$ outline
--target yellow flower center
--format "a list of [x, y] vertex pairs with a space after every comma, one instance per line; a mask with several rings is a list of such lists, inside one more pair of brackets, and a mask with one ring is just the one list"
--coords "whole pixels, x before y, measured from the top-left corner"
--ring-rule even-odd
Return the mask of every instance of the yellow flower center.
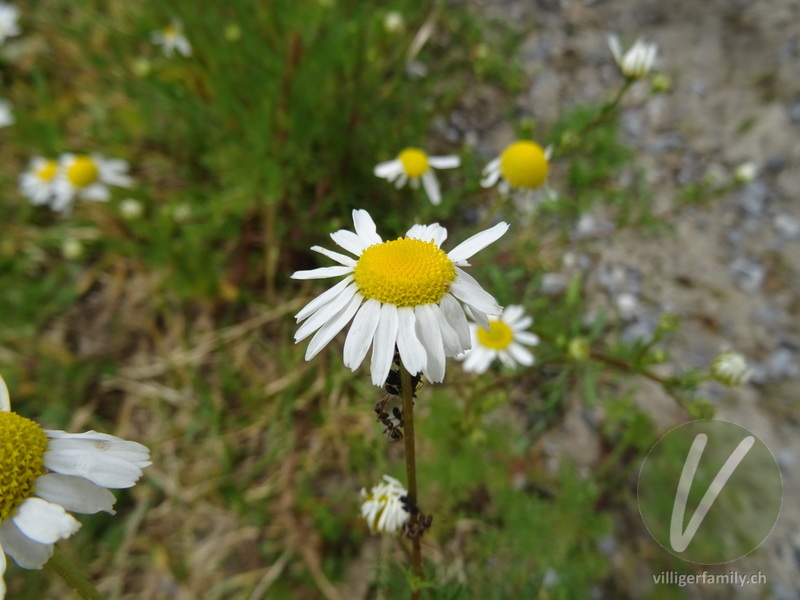
[[363, 251], [354, 269], [354, 278], [361, 294], [366, 298], [371, 298], [401, 307], [416, 306], [438, 302], [449, 289], [456, 276], [454, 264], [435, 243], [409, 238], [400, 238], [371, 246]]
[[174, 26], [171, 25], [166, 27], [161, 31], [163, 35], [166, 40], [173, 41], [178, 37], [178, 29]]
[[11, 412], [0, 412], [0, 522], [13, 515], [21, 503], [33, 494], [36, 479], [45, 472], [43, 465], [48, 439], [43, 429], [36, 423]]
[[414, 148], [406, 148], [399, 154], [399, 159], [407, 176], [411, 178], [416, 178], [421, 176], [430, 169], [426, 153], [421, 150]]
[[490, 326], [488, 331], [480, 327], [477, 330], [477, 338], [481, 346], [496, 350], [502, 350], [506, 348], [512, 343], [514, 338], [512, 329], [505, 323], [501, 321], [491, 321], [489, 325]]
[[548, 163], [543, 150], [538, 144], [528, 141], [518, 141], [507, 147], [500, 156], [500, 171], [503, 177], [513, 188], [538, 188], [544, 183], [548, 172]]
[[54, 160], [46, 160], [35, 172], [36, 176], [43, 182], [48, 182], [52, 180], [56, 175], [58, 170], [58, 163]]
[[76, 187], [81, 188], [86, 187], [96, 182], [99, 178], [99, 171], [95, 162], [88, 156], [82, 155], [75, 158], [70, 166], [66, 170], [66, 174], [70, 182]]

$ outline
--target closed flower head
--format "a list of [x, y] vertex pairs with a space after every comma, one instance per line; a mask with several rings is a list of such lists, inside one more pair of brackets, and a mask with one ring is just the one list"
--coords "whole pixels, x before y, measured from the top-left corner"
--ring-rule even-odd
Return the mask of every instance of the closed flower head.
[[632, 79], [639, 79], [647, 75], [652, 69], [654, 65], [657, 53], [657, 45], [643, 42], [641, 39], [637, 39], [633, 46], [623, 53], [621, 45], [617, 36], [612, 35], [608, 37], [608, 43], [613, 56], [620, 72], [625, 78]]
[[343, 280], [312, 301], [295, 316], [302, 323], [294, 338], [299, 342], [315, 332], [306, 352], [306, 360], [310, 360], [352, 320], [344, 347], [344, 364], [355, 371], [372, 345], [371, 374], [374, 385], [383, 385], [390, 369], [396, 345], [405, 368], [412, 374], [422, 372], [431, 382], [442, 382], [445, 372], [445, 357], [458, 355], [470, 347], [470, 334], [463, 305], [469, 308], [476, 319], [488, 327], [488, 315], [499, 315], [502, 310], [493, 297], [461, 268], [469, 265], [467, 259], [502, 236], [509, 224], [501, 223], [470, 238], [447, 253], [440, 248], [448, 232], [438, 224], [413, 226], [404, 237], [384, 242], [377, 233], [375, 223], [365, 210], [353, 210], [355, 232], [341, 230], [331, 234], [332, 240], [357, 258], [315, 246], [311, 248], [341, 265], [293, 273], [293, 279], [310, 279], [345, 276]]
[[749, 369], [745, 358], [741, 354], [729, 351], [720, 353], [713, 361], [711, 365], [711, 375], [718, 381], [730, 387], [736, 387], [748, 381], [752, 375], [752, 370]]
[[361, 493], [362, 506], [361, 513], [373, 533], [382, 533], [393, 534], [399, 532], [408, 520], [410, 515], [403, 506], [403, 498], [407, 496], [407, 491], [397, 479], [384, 474], [383, 478], [384, 482], [375, 486], [368, 492], [362, 488]]

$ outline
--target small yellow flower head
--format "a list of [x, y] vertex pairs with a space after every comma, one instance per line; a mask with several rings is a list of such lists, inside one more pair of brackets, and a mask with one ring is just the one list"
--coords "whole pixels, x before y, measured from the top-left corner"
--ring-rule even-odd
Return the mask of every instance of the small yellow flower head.
[[752, 375], [752, 371], [748, 367], [746, 360], [741, 354], [734, 352], [721, 352], [714, 360], [711, 365], [711, 373], [714, 379], [730, 387], [735, 387], [747, 382]]
[[374, 169], [374, 175], [394, 183], [398, 189], [404, 186], [408, 182], [416, 189], [421, 181], [431, 203], [438, 206], [441, 202], [441, 194], [438, 181], [432, 169], [441, 169], [454, 168], [460, 166], [460, 158], [454, 155], [442, 156], [430, 156], [421, 149], [411, 147], [402, 150], [396, 159], [379, 163]]
[[361, 498], [362, 502], [361, 513], [373, 533], [395, 534], [402, 530], [403, 525], [408, 521], [410, 514], [404, 509], [402, 498], [407, 496], [408, 492], [397, 479], [384, 474], [383, 478], [384, 482], [374, 486], [368, 493], [365, 488], [361, 490]]
[[522, 140], [511, 144], [496, 158], [489, 163], [483, 170], [484, 177], [481, 182], [482, 186], [488, 188], [501, 181], [501, 193], [506, 194], [510, 188], [526, 190], [532, 190], [541, 187], [546, 181], [549, 169], [549, 151], [544, 150], [541, 146], [532, 141]]

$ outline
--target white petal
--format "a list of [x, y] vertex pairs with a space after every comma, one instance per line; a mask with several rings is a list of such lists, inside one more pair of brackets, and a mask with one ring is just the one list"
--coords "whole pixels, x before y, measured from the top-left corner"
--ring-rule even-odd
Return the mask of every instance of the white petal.
[[528, 316], [523, 316], [514, 322], [510, 322], [506, 319], [506, 315], [507, 307], [503, 314], [503, 321], [506, 322], [513, 331], [518, 332], [523, 331], [527, 329], [532, 325], [533, 321], [532, 317]]
[[500, 360], [502, 364], [508, 368], [514, 368], [518, 365], [511, 356], [506, 350], [497, 350], [497, 356]]
[[607, 39], [609, 47], [616, 62], [619, 63], [622, 57], [622, 50], [620, 42], [616, 35], [609, 35]]
[[353, 210], [353, 218], [355, 229], [357, 234], [368, 246], [383, 243], [382, 239], [377, 233], [376, 225], [370, 215], [366, 210]]
[[368, 351], [379, 322], [381, 303], [372, 297], [366, 301], [357, 312], [346, 338], [344, 346], [343, 357], [345, 366], [354, 371], [361, 363]]
[[342, 292], [335, 297], [325, 306], [316, 312], [301, 325], [295, 334], [295, 343], [301, 341], [334, 319], [343, 308], [351, 302], [353, 298], [358, 292], [358, 286], [354, 283], [350, 283]]
[[425, 190], [432, 204], [436, 206], [441, 205], [441, 195], [437, 179], [432, 170], [429, 170], [422, 175], [421, 179]]
[[51, 544], [61, 539], [66, 538], [77, 532], [81, 525], [77, 520], [65, 511], [62, 507], [39, 498], [29, 497], [19, 506], [16, 513], [12, 518], [14, 523], [24, 535], [41, 544]]
[[416, 321], [414, 308], [410, 307], [400, 307], [398, 310], [399, 319], [397, 341], [397, 345], [401, 358], [403, 364], [410, 374], [414, 375], [422, 371], [427, 362], [427, 356], [424, 348], [418, 339], [415, 328]]
[[339, 282], [334, 286], [321, 294], [306, 305], [295, 317], [297, 322], [299, 322], [316, 312], [331, 301], [346, 288], [349, 283], [354, 279], [352, 274]]
[[392, 181], [398, 176], [404, 172], [402, 164], [397, 158], [393, 160], [387, 161], [378, 164], [374, 169], [374, 175]]
[[468, 324], [465, 313], [459, 302], [451, 294], [446, 293], [440, 301], [440, 306], [442, 313], [458, 336], [459, 344], [462, 351], [468, 350], [471, 346], [471, 338]]
[[5, 554], [1, 543], [0, 545], [0, 600], [4, 599], [6, 594], [6, 587], [4, 581], [4, 575], [6, 568], [6, 563]]
[[[396, 189], [400, 189], [405, 186], [409, 179], [407, 175], [403, 171], [398, 177], [395, 183]], [[411, 179], [412, 187], [415, 188], [418, 186], [418, 179]]]
[[501, 315], [502, 309], [493, 297], [481, 287], [473, 285], [457, 277], [451, 285], [450, 291], [455, 297], [471, 307], [481, 312], [491, 315]]
[[305, 355], [305, 360], [310, 360], [332, 340], [347, 324], [355, 314], [364, 298], [360, 294], [356, 293], [345, 307], [330, 320], [318, 330], [310, 342]]
[[367, 248], [372, 244], [355, 233], [347, 230], [338, 230], [338, 231], [331, 233], [330, 236], [336, 244], [355, 255], [358, 256]]
[[437, 223], [429, 225], [414, 225], [407, 231], [406, 236], [408, 238], [418, 239], [427, 242], [433, 241], [436, 245], [440, 247], [447, 237], [447, 230]]
[[110, 491], [83, 478], [55, 473], [49, 473], [37, 478], [35, 494], [43, 499], [61, 506], [69, 511], [84, 514], [92, 514], [102, 511], [114, 514], [113, 506], [116, 499]]
[[520, 364], [524, 366], [529, 366], [533, 365], [535, 360], [533, 354], [524, 347], [513, 342], [508, 346], [507, 350], [512, 357]]
[[118, 489], [132, 487], [141, 476], [143, 468], [151, 464], [147, 448], [142, 445], [91, 431], [84, 434], [67, 434], [65, 439], [53, 439], [53, 435], [64, 432], [45, 431], [49, 436], [48, 449], [44, 456], [44, 465], [53, 472], [83, 477], [102, 487]]
[[457, 246], [448, 253], [448, 257], [455, 263], [466, 260], [501, 237], [509, 229], [509, 223], [501, 222], [491, 228], [474, 235], [469, 238]]
[[523, 344], [532, 345], [537, 345], [539, 342], [539, 337], [535, 334], [526, 331], [514, 332], [514, 340]]
[[464, 350], [460, 343], [458, 335], [448, 322], [441, 310], [439, 305], [435, 304], [431, 304], [427, 305], [433, 314], [434, 318], [440, 329], [445, 355], [446, 356], [453, 357], [463, 352]]
[[175, 40], [175, 45], [177, 49], [183, 56], [187, 57], [192, 54], [192, 49], [190, 44], [185, 37], [180, 37]]
[[337, 266], [330, 267], [325, 267], [309, 270], [297, 271], [292, 274], [290, 278], [303, 280], [312, 279], [318, 279], [334, 277], [348, 274], [353, 271], [353, 267]]
[[467, 354], [465, 359], [463, 362], [463, 368], [467, 371], [474, 372], [480, 374], [485, 373], [488, 369], [495, 355], [495, 353], [480, 346], [476, 345]]
[[4, 379], [0, 375], [0, 411], [6, 412], [10, 412], [11, 408], [10, 403], [10, 396], [6, 385]]
[[310, 250], [317, 252], [326, 256], [339, 263], [340, 264], [351, 268], [355, 266], [357, 261], [351, 257], [342, 254], [337, 252], [331, 251], [319, 246], [312, 246]]
[[101, 202], [107, 202], [110, 198], [110, 193], [106, 185], [102, 183], [95, 183], [79, 190], [78, 193], [79, 197], [85, 200]]
[[21, 568], [30, 569], [41, 569], [53, 554], [53, 544], [43, 544], [36, 542], [24, 535], [14, 523], [12, 519], [7, 519], [0, 523], [0, 545], [4, 553], [12, 557]]
[[484, 176], [480, 182], [480, 185], [485, 188], [495, 185], [501, 175], [500, 166], [500, 157], [494, 159], [483, 169], [482, 173]]
[[448, 156], [428, 157], [428, 161], [429, 165], [435, 168], [440, 169], [455, 168], [460, 166], [461, 162], [459, 156], [455, 155], [446, 155]]
[[371, 377], [373, 385], [382, 386], [385, 382], [393, 361], [395, 347], [397, 340], [399, 318], [397, 306], [387, 303], [382, 305], [378, 326], [375, 332], [371, 362]]
[[502, 317], [502, 321], [511, 327], [516, 324], [517, 320], [524, 315], [524, 310], [522, 306], [518, 305], [507, 305], [504, 310]]
[[426, 377], [433, 383], [439, 383], [444, 379], [445, 369], [445, 356], [444, 345], [441, 336], [441, 331], [434, 314], [429, 305], [423, 305], [416, 307], [417, 320], [416, 327], [418, 338], [426, 350], [428, 361], [427, 368], [422, 370]]

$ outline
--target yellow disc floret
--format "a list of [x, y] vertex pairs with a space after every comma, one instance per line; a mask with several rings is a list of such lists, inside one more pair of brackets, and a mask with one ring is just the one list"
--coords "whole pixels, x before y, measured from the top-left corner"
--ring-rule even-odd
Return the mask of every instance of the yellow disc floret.
[[506, 348], [512, 343], [514, 338], [512, 329], [506, 323], [499, 321], [492, 321], [488, 324], [490, 326], [488, 331], [480, 327], [477, 330], [477, 335], [478, 341], [483, 347], [496, 350], [502, 350]]
[[99, 178], [99, 171], [95, 162], [88, 156], [82, 155], [74, 158], [73, 162], [66, 170], [67, 177], [74, 186], [80, 188], [86, 187], [96, 182]]
[[544, 151], [538, 144], [528, 141], [518, 141], [507, 147], [500, 156], [500, 171], [503, 177], [513, 188], [527, 188], [531, 189], [540, 187], [545, 181], [548, 173], [548, 162]]
[[48, 439], [43, 429], [37, 424], [12, 412], [0, 412], [0, 522], [13, 515], [20, 504], [33, 494], [36, 479], [44, 473], [43, 463]]
[[36, 171], [36, 175], [41, 181], [48, 182], [52, 180], [56, 176], [58, 169], [58, 165], [56, 161], [51, 159], [52, 160], [46, 160]]
[[401, 307], [408, 307], [436, 303], [443, 297], [456, 277], [455, 266], [445, 253], [435, 243], [409, 238], [398, 238], [397, 240], [376, 244], [363, 251], [354, 269], [354, 277], [359, 290], [363, 296]]
[[411, 178], [416, 178], [421, 176], [430, 169], [426, 153], [421, 150], [414, 148], [405, 148], [399, 155], [399, 159], [407, 176]]

